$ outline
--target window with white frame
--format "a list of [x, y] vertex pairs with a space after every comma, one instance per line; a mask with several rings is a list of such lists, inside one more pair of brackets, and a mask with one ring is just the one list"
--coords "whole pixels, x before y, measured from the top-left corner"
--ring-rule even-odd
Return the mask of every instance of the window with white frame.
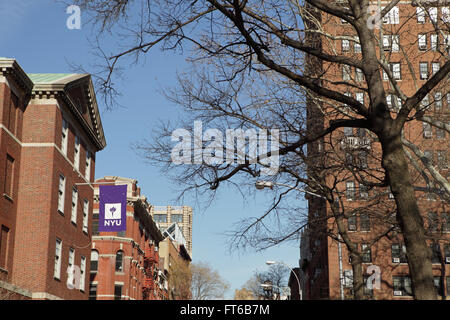
[[419, 50], [423, 51], [427, 50], [427, 35], [425, 34], [419, 34], [418, 37], [418, 44]]
[[439, 39], [437, 34], [431, 34], [430, 36], [430, 40], [431, 50], [433, 51], [437, 51], [438, 47], [438, 43]]
[[416, 8], [417, 22], [422, 24], [426, 22], [426, 14], [424, 8], [420, 7], [418, 7]]
[[436, 23], [438, 18], [438, 8], [436, 7], [430, 7], [428, 10], [428, 12], [431, 22]]
[[432, 68], [432, 76], [436, 74], [440, 69], [440, 63], [438, 62], [432, 62], [431, 66]]
[[442, 100], [442, 93], [440, 92], [435, 92], [434, 95], [434, 100], [435, 110], [441, 110], [443, 105]]
[[430, 101], [428, 93], [422, 100], [421, 103], [421, 108], [425, 109], [429, 108], [430, 104]]
[[355, 197], [355, 185], [353, 181], [347, 181], [346, 184], [346, 196], [348, 200], [353, 200]]
[[54, 278], [59, 279], [60, 279], [61, 267], [61, 263], [62, 245], [62, 240], [61, 240], [57, 238], [56, 240], [55, 253], [54, 275]]
[[419, 65], [420, 79], [423, 80], [429, 79], [428, 78], [429, 74], [428, 73], [428, 63], [426, 62], [420, 62]]
[[343, 76], [342, 74], [343, 80], [347, 81], [351, 80], [351, 67], [348, 65], [344, 65], [342, 66], [342, 70]]
[[432, 136], [432, 128], [430, 124], [425, 122], [423, 122], [423, 136], [426, 138], [431, 138]]
[[[400, 20], [399, 8], [396, 6], [395, 6], [387, 13], [386, 14], [382, 19], [384, 24], [399, 24]], [[381, 8], [383, 11], [385, 7], [381, 7]]]
[[397, 243], [395, 243], [391, 245], [391, 255], [392, 263], [407, 263], [406, 246], [403, 244]]
[[61, 146], [61, 150], [65, 156], [66, 155], [67, 155], [68, 134], [68, 125], [67, 121], [63, 118], [62, 121], [62, 135]]
[[361, 254], [362, 262], [365, 263], [370, 263], [372, 262], [371, 255], [371, 248], [369, 244], [362, 244], [361, 246], [361, 250], [362, 256]]
[[78, 195], [78, 191], [76, 187], [75, 186], [72, 190], [72, 198], [71, 217], [71, 222], [75, 224], [76, 224], [77, 220], [77, 211]]
[[69, 284], [73, 285], [75, 279], [74, 278], [74, 265], [75, 253], [75, 249], [73, 248], [69, 248], [68, 265], [68, 270], [67, 268], [68, 275], [67, 284]]
[[86, 199], [84, 199], [83, 208], [83, 224], [82, 231], [87, 233], [88, 229], [88, 223], [89, 205], [89, 201]]
[[90, 180], [91, 166], [91, 154], [87, 149], [86, 152], [86, 160], [85, 173], [85, 177], [88, 181]]
[[[391, 70], [392, 75], [395, 80], [401, 80], [401, 68], [400, 63], [390, 63], [389, 66], [390, 72]], [[389, 78], [386, 72], [383, 69], [383, 80], [389, 80]]]
[[408, 276], [394, 276], [393, 279], [393, 292], [394, 296], [412, 296], [412, 285], [411, 278]]
[[58, 211], [62, 213], [64, 213], [64, 208], [65, 190], [65, 178], [61, 173], [59, 177], [58, 194]]
[[80, 138], [77, 136], [75, 136], [74, 154], [74, 167], [78, 170], [79, 170], [80, 152], [80, 147], [81, 143], [80, 142]]
[[400, 42], [399, 35], [391, 35], [391, 51], [394, 52], [399, 52]]
[[350, 51], [350, 41], [347, 39], [343, 39], [342, 42], [342, 50], [343, 52], [347, 52]]
[[355, 96], [356, 100], [362, 104], [364, 104], [364, 93], [362, 92], [359, 92], [355, 93]]
[[360, 53], [362, 52], [361, 47], [360, 40], [358, 36], [355, 37], [354, 48], [354, 53]]
[[364, 74], [362, 70], [358, 68], [356, 68], [355, 80], [359, 82], [360, 81], [364, 81]]
[[352, 288], [353, 286], [353, 271], [351, 270], [344, 270], [344, 275], [343, 273], [344, 279], [344, 286], [347, 288]]
[[450, 21], [450, 7], [442, 7], [441, 10], [441, 16], [442, 16], [441, 18], [444, 23], [449, 23]]
[[80, 267], [80, 278], [79, 289], [84, 292], [85, 290], [85, 284], [86, 266], [86, 258], [83, 256], [81, 256]]

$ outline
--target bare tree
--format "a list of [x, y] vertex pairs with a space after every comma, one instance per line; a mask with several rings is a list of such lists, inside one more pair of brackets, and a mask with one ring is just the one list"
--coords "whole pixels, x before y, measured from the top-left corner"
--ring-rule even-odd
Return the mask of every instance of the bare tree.
[[171, 299], [176, 300], [191, 300], [191, 277], [192, 277], [189, 265], [189, 263], [182, 261], [177, 262], [179, 263], [173, 262], [170, 272], [169, 285], [171, 289]]
[[[330, 178], [322, 176], [311, 177], [303, 147], [327, 139], [333, 144], [332, 136], [340, 133], [342, 128], [365, 128], [375, 138], [380, 157], [376, 168], [377, 174], [365, 177], [364, 184], [370, 188], [389, 188], [395, 200], [397, 222], [405, 240], [415, 299], [435, 299], [430, 251], [427, 245], [423, 219], [418, 205], [414, 177], [409, 170], [412, 165], [422, 176], [437, 182], [433, 189], [444, 199], [448, 199], [448, 184], [439, 170], [423, 157], [412, 141], [402, 135], [409, 124], [424, 122], [433, 127], [449, 132], [448, 125], [429, 116], [424, 100], [438, 87], [443, 96], [448, 91], [447, 76], [450, 69], [448, 58], [448, 43], [440, 44], [435, 58], [442, 63], [437, 71], [425, 81], [416, 81], [416, 87], [403, 91], [391, 66], [390, 55], [379, 55], [383, 33], [389, 27], [371, 28], [370, 0], [349, 0], [343, 1], [308, 0], [303, 3], [294, 1], [226, 0], [186, 1], [142, 1], [139, 10], [140, 20], [135, 28], [129, 24], [130, 1], [80, 0], [74, 2], [91, 11], [101, 30], [112, 30], [121, 22], [127, 22], [126, 29], [132, 35], [123, 39], [135, 40], [123, 50], [106, 55], [99, 44], [100, 51], [106, 62], [98, 87], [103, 94], [114, 93], [113, 76], [120, 62], [128, 56], [134, 56], [136, 60], [157, 45], [166, 50], [187, 48], [193, 69], [180, 77], [178, 89], [168, 93], [169, 98], [183, 106], [191, 117], [219, 129], [235, 127], [246, 129], [256, 128], [261, 129], [280, 128], [279, 169], [274, 181], [286, 181], [322, 192], [329, 204], [336, 203], [336, 192], [343, 192], [330, 185]], [[185, 186], [184, 191], [194, 190], [203, 196], [208, 188], [214, 192], [223, 183], [252, 186], [248, 179], [258, 179], [271, 152], [259, 157], [256, 163], [242, 155], [242, 150], [232, 150], [238, 163], [195, 164], [181, 170], [171, 162], [170, 128], [163, 127], [158, 138], [142, 149], [150, 160], [163, 165]], [[332, 50], [343, 38], [325, 32], [322, 19], [344, 20], [353, 36], [346, 39], [360, 45], [361, 58]], [[364, 81], [348, 77], [342, 81], [336, 81], [336, 71], [359, 69]], [[433, 21], [434, 32], [440, 35], [449, 31], [448, 20]], [[262, 217], [256, 219], [259, 223], [286, 198], [286, 192], [274, 196], [274, 206]], [[405, 60], [408, 67], [404, 71], [414, 79], [417, 57]], [[362, 101], [344, 93], [355, 88], [365, 93], [368, 98]], [[379, 19], [383, 19], [400, 0], [392, 0], [379, 13]], [[401, 106], [393, 112], [388, 99], [394, 94], [400, 98]], [[309, 113], [322, 115], [314, 129], [307, 123], [313, 119]], [[405, 53], [417, 43], [402, 42], [401, 48]], [[250, 224], [264, 234], [267, 230], [267, 224]], [[299, 225], [277, 242], [297, 233], [303, 226]], [[334, 217], [339, 228], [341, 212], [335, 207]], [[314, 43], [314, 39], [330, 43], [327, 49]], [[319, 61], [323, 69], [311, 69], [312, 64]], [[306, 107], [312, 103], [316, 106], [314, 111]], [[387, 79], [389, 90], [383, 85]], [[185, 127], [192, 127], [187, 120]], [[412, 13], [406, 20], [414, 18]]]
[[214, 270], [206, 263], [192, 263], [191, 266], [191, 286], [192, 300], [206, 300], [223, 299], [224, 293], [228, 290], [229, 286], [226, 280], [221, 277], [218, 272]]

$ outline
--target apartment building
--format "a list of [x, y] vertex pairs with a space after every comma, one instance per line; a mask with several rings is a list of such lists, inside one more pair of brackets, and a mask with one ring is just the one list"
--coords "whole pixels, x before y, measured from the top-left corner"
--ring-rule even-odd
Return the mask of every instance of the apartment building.
[[[380, 167], [381, 149], [376, 137], [363, 129], [344, 128], [327, 140], [323, 139], [308, 145], [308, 154], [318, 162], [328, 158], [336, 164], [339, 160], [347, 169], [327, 173], [329, 182], [336, 178], [340, 199], [340, 211], [354, 212], [345, 221], [346, 232], [357, 244], [362, 254], [364, 281], [371, 281], [372, 269], [380, 272], [380, 289], [363, 286], [366, 299], [412, 299], [412, 283], [410, 278], [405, 246], [401, 234], [395, 231], [387, 232], [391, 219], [395, 220], [395, 203], [388, 188], [368, 188], [354, 178], [352, 171]], [[450, 34], [434, 30], [436, 23], [448, 23], [450, 19], [448, 1], [428, 2], [425, 7], [414, 1], [400, 1], [383, 19], [375, 31], [379, 41], [379, 58], [388, 60], [390, 70], [400, 89], [409, 96], [434, 75], [448, 58], [450, 46]], [[439, 299], [447, 299], [450, 292], [450, 205], [440, 195], [438, 185], [425, 180], [423, 171], [415, 170], [414, 165], [421, 166], [421, 158], [430, 163], [447, 181], [450, 177], [448, 161], [450, 146], [448, 132], [423, 122], [414, 120], [407, 123], [404, 130], [404, 137], [422, 150], [422, 157], [417, 157], [410, 170], [413, 183], [417, 186], [416, 197], [423, 216], [432, 258], [435, 285]], [[353, 295], [353, 277], [349, 254], [344, 242], [337, 237], [330, 237], [330, 233], [336, 235], [336, 221], [331, 218], [331, 209], [327, 201], [307, 194], [310, 224], [301, 237], [300, 275], [304, 299], [351, 299]], [[327, 53], [362, 58], [361, 44], [354, 28], [343, 19], [316, 10], [314, 15], [321, 23], [323, 31], [308, 36], [309, 44], [321, 48]], [[308, 74], [320, 75], [322, 84], [346, 94], [367, 105], [369, 98], [364, 90], [365, 80], [361, 71], [343, 64], [331, 64], [307, 55]], [[441, 84], [421, 101], [425, 115], [448, 124], [450, 120], [450, 97], [448, 81]], [[333, 112], [321, 112], [331, 108], [331, 104], [310, 100], [307, 105], [309, 130], [321, 130], [332, 118], [345, 118], [350, 111], [344, 105], [338, 109], [335, 102]], [[401, 105], [402, 101], [391, 84], [387, 73], [382, 71], [389, 107], [394, 117]], [[381, 10], [389, 1], [373, 1], [373, 5]], [[313, 23], [305, 23], [314, 29]]]
[[181, 229], [183, 234], [186, 241], [185, 246], [188, 252], [190, 257], [192, 258], [192, 235], [193, 213], [192, 207], [188, 206], [153, 206], [150, 208], [150, 212], [154, 219], [158, 224], [162, 232], [163, 232], [168, 228], [174, 223], [177, 223]]
[[[106, 176], [96, 180], [94, 195], [93, 228], [90, 275], [89, 299], [94, 300], [159, 300], [168, 299], [167, 275], [164, 271], [163, 261], [160, 260], [158, 248], [163, 237], [158, 227], [149, 213], [150, 206], [145, 196], [141, 195], [141, 191], [135, 179], [112, 176]], [[121, 231], [99, 231], [99, 213], [100, 195], [99, 188], [103, 185], [107, 186], [116, 185], [126, 185], [126, 229]]]
[[[106, 146], [104, 134], [90, 74], [26, 74], [15, 59], [0, 58], [0, 177], [2, 192], [0, 203], [0, 289], [4, 299], [88, 299], [86, 275], [90, 262], [90, 245], [91, 241], [93, 189], [91, 185], [95, 172], [95, 154]], [[79, 271], [75, 286], [73, 268]]]

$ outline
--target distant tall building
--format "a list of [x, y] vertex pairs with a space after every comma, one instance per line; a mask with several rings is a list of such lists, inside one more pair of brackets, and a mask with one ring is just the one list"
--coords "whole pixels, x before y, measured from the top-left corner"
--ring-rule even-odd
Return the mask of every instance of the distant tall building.
[[[104, 148], [106, 144], [92, 80], [90, 74], [26, 74], [15, 59], [0, 58], [0, 185], [1, 189], [0, 210], [0, 299], [88, 299], [88, 280], [92, 223], [93, 191], [91, 184], [95, 175], [95, 154]], [[77, 287], [70, 286], [72, 274], [67, 271], [78, 266], [80, 272], [79, 283]]]
[[151, 206], [150, 213], [153, 217], [154, 221], [158, 223], [160, 227], [162, 232], [163, 232], [168, 228], [174, 223], [177, 223], [181, 229], [186, 240], [186, 248], [191, 258], [192, 256], [192, 234], [193, 212], [192, 207], [188, 206]]

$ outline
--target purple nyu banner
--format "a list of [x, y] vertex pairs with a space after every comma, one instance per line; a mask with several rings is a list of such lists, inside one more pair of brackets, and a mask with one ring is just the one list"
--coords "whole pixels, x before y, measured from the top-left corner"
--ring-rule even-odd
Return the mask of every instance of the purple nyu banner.
[[109, 186], [99, 185], [99, 223], [98, 230], [108, 232], [126, 231], [126, 216], [127, 194], [127, 185], [117, 185]]

